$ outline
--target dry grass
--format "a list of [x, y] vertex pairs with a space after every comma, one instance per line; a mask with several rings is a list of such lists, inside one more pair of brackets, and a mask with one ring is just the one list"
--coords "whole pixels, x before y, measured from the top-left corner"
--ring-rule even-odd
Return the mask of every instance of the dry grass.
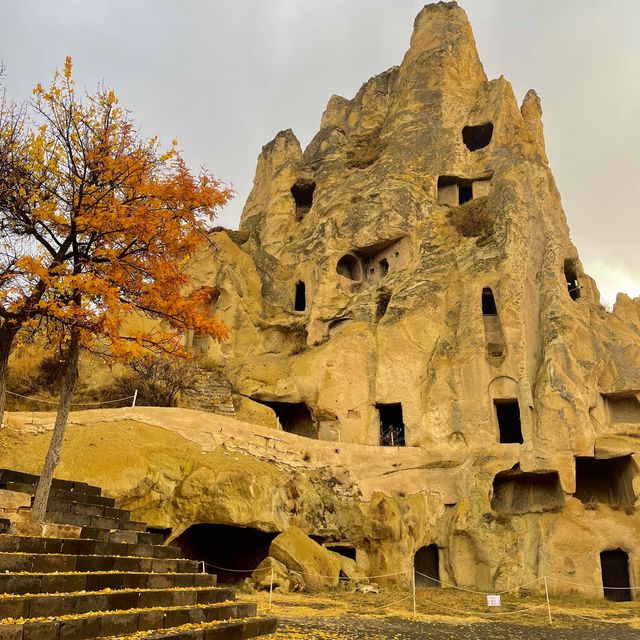
[[[340, 590], [311, 593], [282, 594], [274, 592], [271, 610], [269, 611], [269, 594], [263, 592], [250, 595], [242, 594], [242, 600], [251, 600], [258, 603], [259, 611], [262, 615], [273, 615], [283, 620], [284, 633], [291, 634], [287, 627], [286, 622], [303, 622], [311, 619], [336, 618], [367, 620], [394, 619], [413, 620], [413, 605], [410, 591], [383, 589], [377, 594], [354, 593]], [[461, 624], [498, 622], [528, 626], [549, 626], [548, 613], [544, 594], [528, 592], [506, 594], [502, 596], [502, 608], [487, 608], [485, 596], [452, 589], [417, 589], [416, 599], [417, 621], [430, 623]], [[575, 595], [551, 595], [550, 600], [554, 627], [583, 627], [609, 623], [618, 627], [623, 626], [633, 629], [640, 629], [640, 602], [629, 602], [617, 603], [601, 599], [592, 599]], [[296, 636], [276, 634], [275, 638], [288, 638]]]
[[[55, 407], [58, 400], [58, 389], [62, 375], [60, 370], [55, 365], [55, 348], [44, 343], [43, 339], [37, 337], [31, 342], [18, 342], [10, 357], [7, 387], [11, 392], [46, 400], [51, 403], [45, 403], [9, 395], [7, 401], [7, 409], [11, 411], [45, 411]], [[80, 361], [80, 381], [74, 391], [74, 402], [95, 402], [114, 399], [120, 391], [115, 387], [116, 374], [123, 369], [117, 365], [113, 371], [103, 359], [89, 354], [82, 354]], [[127, 393], [133, 393], [132, 389]]]

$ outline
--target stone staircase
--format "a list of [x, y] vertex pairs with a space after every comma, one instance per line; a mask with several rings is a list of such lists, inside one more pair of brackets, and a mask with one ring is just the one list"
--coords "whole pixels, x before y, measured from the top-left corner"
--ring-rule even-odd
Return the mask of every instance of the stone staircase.
[[82, 640], [92, 638], [148, 638], [152, 640], [238, 640], [272, 633], [276, 627], [276, 619], [256, 616], [256, 604], [236, 602], [233, 589], [217, 586], [215, 574], [198, 573], [198, 561], [182, 559], [178, 548], [163, 545], [163, 535], [147, 532], [145, 523], [132, 521], [128, 511], [116, 508], [114, 499], [102, 496], [100, 488], [79, 482], [54, 479], [46, 524], [33, 524], [30, 519], [30, 507], [38, 476], [0, 469], [0, 595], [0, 640]]
[[220, 379], [220, 374], [215, 372], [204, 369], [200, 369], [194, 382], [191, 389], [182, 393], [179, 404], [181, 407], [209, 412], [218, 414], [231, 416], [235, 415], [236, 411], [233, 401], [233, 393], [231, 385]]

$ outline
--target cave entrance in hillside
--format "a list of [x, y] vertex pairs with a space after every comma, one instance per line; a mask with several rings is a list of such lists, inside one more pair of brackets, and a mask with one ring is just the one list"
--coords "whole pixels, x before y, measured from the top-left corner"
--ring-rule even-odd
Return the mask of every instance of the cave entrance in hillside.
[[191, 526], [173, 541], [170, 545], [180, 548], [184, 558], [203, 561], [207, 573], [217, 574], [220, 583], [235, 583], [244, 581], [251, 573], [269, 554], [269, 547], [278, 532], [268, 532], [246, 527], [216, 524], [196, 524]]
[[486, 287], [482, 291], [482, 310], [483, 316], [493, 316], [497, 315], [497, 308], [494, 296], [492, 290]]
[[380, 273], [380, 277], [384, 277], [388, 274], [389, 270], [389, 263], [387, 259], [383, 257], [378, 263]]
[[294, 308], [295, 311], [305, 311], [306, 307], [306, 290], [305, 283], [302, 281], [297, 282], [295, 287]]
[[543, 473], [522, 473], [518, 467], [512, 470], [498, 473], [493, 481], [493, 493], [491, 501], [491, 509], [499, 513], [512, 514], [537, 513], [559, 509], [564, 505], [564, 495], [557, 472]]
[[587, 457], [576, 457], [576, 487], [575, 496], [584, 504], [594, 504], [601, 503], [629, 510], [633, 509], [635, 498], [633, 487], [633, 480], [637, 469], [630, 455], [612, 458], [602, 459]]
[[313, 203], [313, 196], [316, 185], [314, 181], [297, 181], [291, 188], [291, 193], [296, 205], [296, 217], [298, 221], [302, 220], [305, 215], [310, 209]]
[[419, 549], [414, 556], [414, 575], [416, 587], [437, 587], [441, 586], [440, 580], [439, 563], [439, 550], [436, 544], [431, 544]]
[[345, 254], [338, 262], [336, 268], [336, 272], [340, 275], [345, 277], [351, 280], [358, 281], [363, 278], [363, 268], [361, 259], [352, 254]]
[[635, 393], [620, 393], [616, 394], [607, 394], [603, 395], [606, 405], [610, 422], [614, 424], [623, 423], [640, 423], [640, 403]]
[[310, 438], [318, 439], [318, 429], [313, 417], [313, 414], [305, 403], [294, 403], [259, 400], [252, 398], [254, 401], [269, 407], [274, 411], [283, 430], [290, 433]]
[[517, 399], [495, 399], [494, 402], [499, 430], [499, 442], [506, 444], [516, 443], [521, 445], [523, 442], [519, 405]]
[[391, 299], [391, 292], [381, 292], [377, 298], [376, 311], [376, 320], [380, 320], [386, 313]]
[[349, 545], [335, 544], [327, 544], [326, 547], [328, 550], [338, 554], [344, 557], [349, 558], [355, 561], [356, 559], [356, 551], [355, 547]]
[[402, 403], [392, 403], [388, 404], [376, 404], [379, 413], [380, 429], [380, 446], [405, 446], [405, 428], [403, 420]]
[[603, 590], [605, 598], [614, 601], [629, 601], [633, 600], [630, 583], [628, 554], [620, 549], [601, 551], [600, 556]]
[[566, 259], [564, 262], [564, 273], [569, 295], [574, 300], [578, 300], [581, 296], [581, 288], [579, 284], [577, 272], [577, 261], [573, 259]]
[[462, 131], [462, 136], [464, 144], [471, 152], [485, 147], [491, 142], [493, 131], [493, 124], [490, 122], [485, 124], [470, 126], [465, 126]]

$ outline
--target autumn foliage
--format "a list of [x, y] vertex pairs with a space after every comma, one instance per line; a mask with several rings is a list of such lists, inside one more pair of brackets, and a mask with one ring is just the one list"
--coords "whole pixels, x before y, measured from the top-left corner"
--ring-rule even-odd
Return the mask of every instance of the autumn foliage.
[[[33, 107], [39, 126], [28, 134], [21, 149], [17, 191], [3, 220], [4, 230], [23, 243], [21, 254], [8, 256], [12, 264], [0, 281], [0, 307], [9, 323], [28, 306], [28, 321], [34, 323], [43, 315], [62, 325], [79, 327], [83, 346], [92, 346], [99, 337], [108, 339], [112, 352], [125, 359], [140, 355], [143, 346], [172, 351], [179, 349], [179, 332], [189, 327], [216, 338], [225, 338], [226, 330], [220, 322], [203, 311], [214, 292], [203, 288], [187, 292], [188, 278], [181, 266], [207, 238], [205, 229], [216, 209], [228, 200], [230, 192], [207, 172], [192, 176], [174, 144], [162, 153], [157, 139], [141, 139], [111, 90], [102, 88], [94, 95], [78, 99], [71, 75], [71, 59], [67, 58], [63, 74], [57, 74], [48, 90], [38, 85], [34, 91]], [[164, 333], [121, 335], [122, 322], [129, 313], [141, 313], [164, 319], [169, 330]], [[39, 289], [44, 291], [37, 301], [29, 300]]]
[[[230, 191], [205, 170], [193, 176], [180, 155], [175, 141], [164, 151], [157, 138], [143, 139], [136, 130], [128, 113], [120, 106], [113, 91], [101, 86], [93, 96], [77, 92], [73, 79], [71, 58], [67, 58], [62, 72], [56, 73], [50, 87], [36, 86], [28, 113], [2, 102], [0, 110], [0, 348], [0, 410], [4, 405], [6, 359], [17, 331], [40, 325], [65, 337], [68, 363], [58, 415], [68, 413], [79, 350], [86, 347], [126, 361], [141, 357], [150, 350], [184, 356], [180, 339], [187, 328], [221, 341], [227, 334], [226, 327], [209, 313], [215, 292], [209, 288], [192, 288], [183, 264], [208, 240], [207, 231], [217, 209], [230, 198]], [[125, 335], [122, 326], [131, 313], [161, 320], [162, 329], [145, 329]]]

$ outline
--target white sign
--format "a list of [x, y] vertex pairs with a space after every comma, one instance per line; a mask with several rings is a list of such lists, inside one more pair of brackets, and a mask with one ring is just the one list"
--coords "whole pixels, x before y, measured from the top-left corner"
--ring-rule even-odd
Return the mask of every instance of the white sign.
[[501, 606], [501, 596], [499, 595], [489, 595], [488, 593], [487, 598], [487, 606], [492, 607], [497, 607]]

